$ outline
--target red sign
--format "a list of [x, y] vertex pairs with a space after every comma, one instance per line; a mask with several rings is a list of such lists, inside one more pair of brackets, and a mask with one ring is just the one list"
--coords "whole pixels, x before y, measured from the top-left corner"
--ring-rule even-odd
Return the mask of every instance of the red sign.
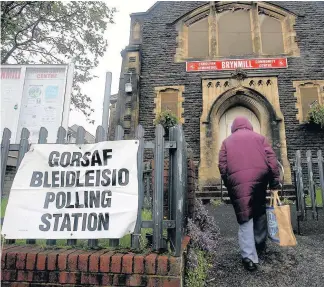
[[186, 72], [190, 72], [200, 71], [235, 70], [238, 68], [247, 69], [270, 69], [287, 68], [288, 66], [286, 58], [265, 58], [263, 59], [230, 59], [214, 61], [204, 61], [186, 62]]

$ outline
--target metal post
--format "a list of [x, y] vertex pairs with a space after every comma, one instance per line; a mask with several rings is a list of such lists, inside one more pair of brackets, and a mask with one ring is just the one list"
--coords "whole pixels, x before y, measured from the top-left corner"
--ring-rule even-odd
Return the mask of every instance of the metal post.
[[104, 97], [103, 106], [102, 121], [102, 125], [103, 127], [106, 132], [107, 138], [108, 136], [108, 129], [109, 113], [110, 101], [111, 91], [112, 73], [110, 72], [106, 72], [105, 92]]

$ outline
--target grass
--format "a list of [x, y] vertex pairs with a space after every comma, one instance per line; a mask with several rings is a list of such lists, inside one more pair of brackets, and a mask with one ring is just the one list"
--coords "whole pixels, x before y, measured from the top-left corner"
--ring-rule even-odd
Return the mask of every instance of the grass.
[[198, 249], [194, 249], [194, 253], [195, 252], [197, 257], [197, 261], [196, 268], [187, 268], [186, 281], [186, 286], [191, 287], [199, 287], [204, 286], [205, 283], [207, 278], [208, 272], [208, 271], [211, 267], [210, 261], [206, 252]]
[[8, 198], [1, 198], [1, 218], [3, 218], [5, 214], [6, 207], [8, 202]]
[[[323, 206], [323, 202], [322, 193], [320, 188], [317, 188], [316, 191], [316, 202], [317, 206]], [[310, 195], [307, 195], [305, 199], [306, 206], [311, 206], [312, 204]]]

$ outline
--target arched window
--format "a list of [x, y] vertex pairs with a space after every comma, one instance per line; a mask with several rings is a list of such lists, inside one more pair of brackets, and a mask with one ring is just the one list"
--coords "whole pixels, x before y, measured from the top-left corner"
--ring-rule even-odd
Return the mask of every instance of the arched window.
[[223, 12], [219, 16], [219, 20], [217, 21], [218, 27], [218, 56], [242, 55], [246, 55], [254, 53], [253, 52], [252, 37], [251, 28], [250, 11], [240, 10], [234, 12], [230, 11]]
[[250, 55], [269, 56], [280, 55], [299, 56], [300, 52], [296, 42], [296, 33], [294, 28], [296, 16], [283, 9], [268, 3], [262, 2], [214, 2], [199, 8], [185, 15], [175, 22], [178, 31], [176, 55], [175, 58], [176, 62], [182, 62], [191, 59], [216, 59], [221, 57]]
[[260, 27], [261, 34], [262, 52], [264, 54], [269, 54], [267, 55], [276, 54], [283, 54], [284, 52], [283, 32], [282, 25], [281, 21], [267, 15], [259, 15]]
[[135, 40], [139, 40], [141, 35], [140, 36], [141, 32], [141, 27], [139, 23], [137, 22], [136, 22], [133, 27], [133, 39]]
[[200, 20], [192, 24], [188, 27], [188, 56], [193, 58], [206, 57], [209, 55], [209, 26], [208, 19], [207, 17], [205, 18]]

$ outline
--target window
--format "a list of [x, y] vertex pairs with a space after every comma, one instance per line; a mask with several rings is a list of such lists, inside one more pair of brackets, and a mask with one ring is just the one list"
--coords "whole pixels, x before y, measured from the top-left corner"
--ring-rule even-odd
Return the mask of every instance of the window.
[[209, 55], [209, 29], [208, 18], [204, 18], [204, 19], [198, 21], [194, 23], [188, 27], [188, 55], [193, 58], [206, 57]]
[[220, 56], [241, 55], [253, 54], [252, 38], [250, 18], [250, 11], [239, 10], [234, 12], [228, 11], [221, 13], [218, 23], [218, 53]]
[[271, 55], [272, 54], [283, 54], [284, 52], [283, 33], [282, 28], [282, 24], [279, 20], [269, 16], [265, 15], [260, 15], [259, 17], [260, 21], [261, 39], [262, 49], [262, 53], [265, 54]]
[[136, 57], [132, 57], [134, 56], [130, 57], [129, 58], [129, 63], [135, 63], [136, 61]]
[[139, 40], [141, 36], [141, 27], [139, 23], [137, 22], [136, 22], [133, 27], [133, 39], [135, 40]]
[[161, 111], [169, 110], [174, 114], [178, 116], [178, 91], [168, 90], [170, 91], [161, 92]]
[[175, 59], [176, 62], [182, 62], [191, 59], [213, 59], [222, 57], [252, 55], [267, 56], [280, 55], [299, 56], [300, 54], [296, 41], [296, 33], [294, 29], [296, 16], [278, 7], [268, 3], [262, 2], [230, 2], [215, 1], [186, 14], [175, 22], [178, 31], [177, 44]]
[[297, 119], [302, 123], [307, 120], [308, 113], [313, 104], [317, 103], [322, 105], [324, 102], [324, 80], [319, 81], [295, 81], [293, 84], [296, 89], [295, 97], [297, 98], [297, 102], [296, 106], [298, 110]]
[[165, 86], [163, 87], [156, 87], [155, 90], [156, 95], [155, 100], [156, 107], [154, 111], [156, 115], [156, 116], [161, 112], [167, 110], [169, 110], [179, 118], [180, 122], [184, 123], [184, 119], [182, 117], [183, 111], [182, 104], [184, 101], [184, 97], [183, 99], [182, 94], [184, 91], [184, 86]]

